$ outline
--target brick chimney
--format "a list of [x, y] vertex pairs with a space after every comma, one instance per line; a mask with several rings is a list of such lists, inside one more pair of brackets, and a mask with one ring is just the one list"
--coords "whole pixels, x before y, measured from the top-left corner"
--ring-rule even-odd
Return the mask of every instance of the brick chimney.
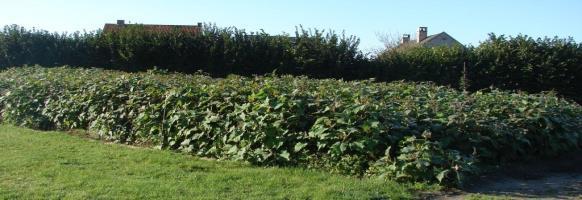
[[417, 42], [419, 43], [423, 41], [423, 40], [427, 38], [427, 27], [419, 27], [417, 33]]
[[403, 34], [402, 39], [401, 37], [401, 42], [399, 43], [404, 44], [405, 44], [409, 42], [410, 42], [410, 34]]
[[117, 25], [123, 26], [124, 24], [125, 26], [125, 20], [117, 20]]

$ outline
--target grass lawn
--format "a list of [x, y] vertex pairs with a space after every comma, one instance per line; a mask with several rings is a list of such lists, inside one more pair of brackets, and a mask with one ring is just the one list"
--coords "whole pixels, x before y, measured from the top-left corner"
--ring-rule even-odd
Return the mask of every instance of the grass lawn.
[[402, 184], [372, 179], [364, 179], [335, 175], [320, 171], [291, 168], [261, 168], [238, 162], [206, 160], [179, 153], [141, 148], [132, 148], [124, 145], [108, 144], [59, 132], [44, 132], [4, 125], [0, 125], [0, 199], [406, 199], [415, 197], [414, 193], [423, 190], [433, 190], [437, 187], [423, 184]]

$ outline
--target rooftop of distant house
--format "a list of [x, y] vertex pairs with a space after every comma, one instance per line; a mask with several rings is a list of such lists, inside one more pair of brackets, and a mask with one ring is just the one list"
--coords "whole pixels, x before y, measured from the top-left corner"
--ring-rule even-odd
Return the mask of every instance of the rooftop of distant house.
[[180, 31], [180, 32], [196, 34], [202, 32], [202, 23], [197, 23], [197, 25], [169, 25], [147, 24], [129, 24], [125, 23], [125, 20], [117, 20], [116, 24], [107, 23], [104, 25], [103, 32], [114, 32], [128, 27], [132, 27], [139, 26], [144, 28], [145, 30], [153, 32], [160, 32], [162, 33], [167, 32]]
[[416, 44], [421, 45], [427, 47], [444, 46], [448, 46], [450, 47], [456, 45], [463, 45], [455, 39], [444, 31], [440, 33], [428, 36], [428, 27], [419, 27], [417, 31], [416, 40], [411, 40], [410, 34], [404, 34], [400, 42], [400, 46], [407, 45], [412, 45]]

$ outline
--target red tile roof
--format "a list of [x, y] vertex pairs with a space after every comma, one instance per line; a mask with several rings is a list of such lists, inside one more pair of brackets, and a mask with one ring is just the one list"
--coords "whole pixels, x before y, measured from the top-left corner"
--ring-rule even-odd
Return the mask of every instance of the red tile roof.
[[161, 25], [139, 24], [110, 24], [108, 23], [104, 25], [103, 32], [114, 32], [122, 29], [128, 27], [136, 26], [140, 26], [144, 28], [145, 30], [153, 32], [159, 32], [164, 33], [171, 32], [175, 30], [177, 30], [185, 33], [189, 33], [196, 34], [201, 32], [201, 28], [200, 26], [190, 25]]

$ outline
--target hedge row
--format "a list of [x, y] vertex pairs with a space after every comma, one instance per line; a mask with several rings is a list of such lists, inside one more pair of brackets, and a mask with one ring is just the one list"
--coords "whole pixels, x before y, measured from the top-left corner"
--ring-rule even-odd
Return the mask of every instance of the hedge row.
[[582, 107], [557, 98], [554, 94], [527, 95], [494, 90], [469, 94], [445, 87], [430, 84], [397, 82], [391, 83], [374, 83], [370, 81], [344, 81], [329, 79], [319, 80], [303, 77], [281, 76], [249, 77], [232, 76], [222, 79], [213, 79], [207, 76], [166, 73], [160, 70], [138, 73], [129, 73], [96, 69], [49, 68], [27, 67], [9, 69], [0, 73], [0, 105], [3, 120], [7, 123], [45, 130], [88, 129], [106, 139], [125, 143], [152, 142], [166, 149], [180, 150], [197, 155], [222, 159], [243, 160], [259, 165], [300, 166], [362, 176], [379, 176], [391, 179], [425, 181], [438, 181], [444, 184], [462, 184], [465, 177], [479, 172], [480, 166], [527, 158], [550, 156], [582, 148]]
[[200, 70], [218, 77], [234, 74], [249, 76], [256, 74], [260, 75], [276, 71], [281, 74], [304, 75], [315, 78], [340, 78], [350, 80], [374, 78], [381, 81], [407, 80], [412, 81], [431, 81], [438, 84], [475, 91], [493, 86], [501, 89], [534, 92], [555, 90], [560, 95], [582, 102], [582, 98], [578, 88], [582, 88], [582, 45], [571, 39], [550, 38], [536, 39], [526, 36], [509, 37], [492, 35], [475, 47], [439, 48], [404, 48], [386, 51], [372, 58], [363, 54], [358, 48], [359, 41], [356, 37], [315, 30], [305, 30], [300, 26], [294, 34], [274, 36], [261, 32], [250, 33], [234, 28], [221, 28], [207, 24], [203, 32], [197, 35], [189, 35], [176, 32], [160, 34], [148, 32], [137, 26], [113, 33], [92, 32], [88, 33], [59, 34], [38, 30], [30, 30], [17, 26], [7, 26], [0, 33], [0, 68], [27, 65], [93, 67], [126, 71], [142, 71], [155, 68], [178, 72], [194, 73]]
[[534, 93], [553, 90], [580, 103], [582, 98], [579, 88], [582, 88], [582, 44], [576, 43], [573, 39], [547, 38], [537, 40], [526, 36], [508, 37], [491, 34], [488, 39], [481, 43], [476, 47], [436, 48], [413, 48], [399, 49], [385, 52], [379, 55], [377, 59], [379, 66], [377, 70], [371, 72], [379, 75], [379, 80], [388, 81], [405, 79], [415, 81], [432, 81], [441, 85], [447, 85], [471, 91], [475, 91], [493, 86], [497, 88], [508, 90], [519, 90]]
[[276, 70], [280, 73], [295, 74], [309, 74], [319, 77], [341, 77], [339, 73], [358, 66], [365, 62], [364, 55], [358, 50], [359, 38], [335, 33], [316, 30], [306, 30], [299, 26], [293, 35], [269, 35], [263, 32], [254, 32], [250, 33], [234, 28], [220, 28], [206, 23], [202, 32], [195, 35], [178, 32], [149, 32], [139, 25], [130, 26], [119, 31], [106, 33], [99, 31], [86, 33], [61, 34], [38, 30], [30, 30], [17, 26], [7, 26], [0, 33], [0, 68], [28, 65], [57, 66], [67, 65], [79, 67], [96, 67], [126, 71], [144, 71], [154, 67], [177, 72], [194, 73], [201, 70], [214, 76], [224, 76], [231, 74], [249, 75], [270, 73]]

